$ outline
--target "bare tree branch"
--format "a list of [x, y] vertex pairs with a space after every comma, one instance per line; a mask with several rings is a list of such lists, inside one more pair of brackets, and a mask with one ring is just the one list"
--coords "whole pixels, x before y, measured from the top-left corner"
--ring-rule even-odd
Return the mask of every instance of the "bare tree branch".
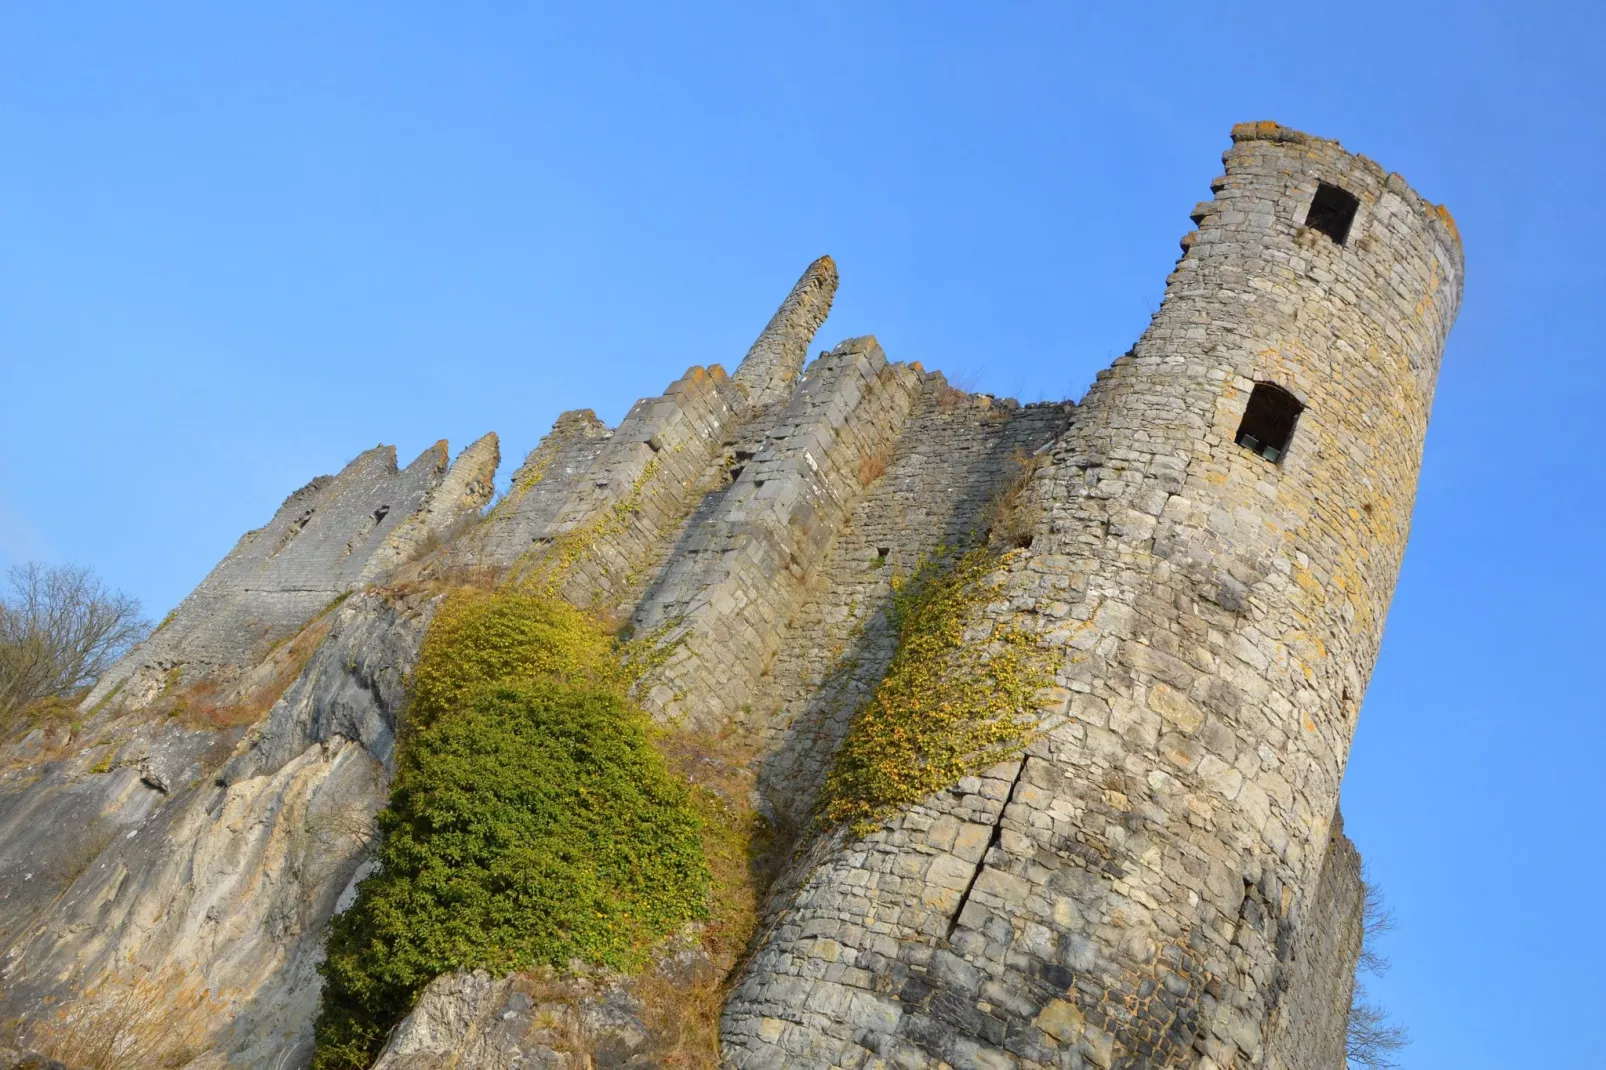
[[1358, 985], [1351, 1007], [1347, 1033], [1346, 1050], [1348, 1066], [1368, 1070], [1387, 1070], [1400, 1066], [1394, 1056], [1410, 1042], [1405, 1027], [1390, 1022], [1386, 1011], [1368, 1000], [1363, 989]]
[[1356, 970], [1381, 977], [1390, 967], [1390, 960], [1379, 951], [1378, 939], [1395, 929], [1395, 921], [1392, 911], [1386, 907], [1380, 888], [1362, 872], [1363, 894], [1362, 916], [1363, 934], [1362, 948]]
[[[1346, 1043], [1347, 1065], [1358, 1070], [1389, 1070], [1400, 1065], [1393, 1057], [1409, 1043], [1408, 1031], [1402, 1026], [1391, 1022], [1387, 1013], [1381, 1006], [1372, 1002], [1357, 976], [1349, 1012]], [[1378, 938], [1395, 929], [1394, 915], [1386, 906], [1380, 888], [1362, 871], [1362, 947], [1356, 965], [1357, 975], [1366, 972], [1379, 977], [1390, 968], [1390, 963], [1377, 946]]]
[[0, 600], [0, 715], [10, 714], [41, 699], [66, 697], [87, 687], [151, 629], [136, 600], [104, 586], [87, 568], [73, 566], [47, 567], [32, 563], [9, 569], [8, 590]]

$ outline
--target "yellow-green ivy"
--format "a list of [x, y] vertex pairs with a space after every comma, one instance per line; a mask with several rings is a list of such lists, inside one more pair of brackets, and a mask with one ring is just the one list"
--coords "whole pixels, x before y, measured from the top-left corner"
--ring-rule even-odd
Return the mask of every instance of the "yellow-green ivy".
[[822, 794], [821, 815], [828, 827], [849, 824], [861, 835], [874, 829], [880, 821], [997, 762], [1018, 754], [1030, 739], [1037, 720], [1035, 697], [1050, 681], [1049, 657], [1030, 635], [1013, 626], [990, 624], [980, 610], [997, 595], [992, 580], [1002, 558], [983, 546], [957, 556], [939, 555], [926, 561], [911, 576], [896, 582], [890, 612], [899, 643], [884, 678], [856, 714]]

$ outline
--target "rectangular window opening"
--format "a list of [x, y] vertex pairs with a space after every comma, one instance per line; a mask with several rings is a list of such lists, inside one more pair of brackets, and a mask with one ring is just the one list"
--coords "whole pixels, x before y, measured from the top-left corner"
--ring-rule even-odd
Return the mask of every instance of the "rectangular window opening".
[[1285, 457], [1299, 416], [1304, 407], [1292, 394], [1273, 384], [1257, 383], [1254, 387], [1235, 439], [1237, 444], [1275, 463], [1279, 463]]
[[1359, 206], [1359, 200], [1353, 195], [1340, 187], [1321, 182], [1306, 217], [1305, 225], [1325, 234], [1341, 246], [1345, 244]]

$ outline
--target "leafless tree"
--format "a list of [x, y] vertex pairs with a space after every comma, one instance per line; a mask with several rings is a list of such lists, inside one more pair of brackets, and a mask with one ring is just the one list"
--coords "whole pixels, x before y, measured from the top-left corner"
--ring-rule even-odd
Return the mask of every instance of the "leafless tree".
[[1359, 975], [1382, 976], [1390, 967], [1390, 962], [1378, 949], [1378, 939], [1395, 928], [1395, 921], [1391, 911], [1387, 909], [1380, 888], [1363, 873], [1362, 946], [1356, 967], [1357, 977], [1349, 1013], [1346, 1042], [1348, 1066], [1360, 1070], [1389, 1070], [1400, 1065], [1394, 1058], [1409, 1042], [1408, 1031], [1402, 1026], [1391, 1022], [1386, 1011], [1370, 999]]
[[1365, 998], [1364, 990], [1358, 984], [1351, 1006], [1347, 1032], [1347, 1060], [1350, 1067], [1371, 1070], [1386, 1070], [1400, 1066], [1394, 1056], [1409, 1043], [1409, 1037], [1404, 1027], [1389, 1021], [1386, 1011]]
[[8, 589], [0, 598], [0, 716], [9, 715], [40, 699], [69, 697], [90, 685], [126, 651], [150, 632], [149, 623], [141, 617], [138, 601], [104, 586], [88, 568], [72, 566], [48, 567], [33, 563], [10, 568]]

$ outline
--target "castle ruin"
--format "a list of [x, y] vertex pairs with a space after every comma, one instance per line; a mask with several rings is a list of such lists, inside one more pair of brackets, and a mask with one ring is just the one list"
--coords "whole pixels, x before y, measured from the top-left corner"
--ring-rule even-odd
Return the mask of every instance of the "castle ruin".
[[[164, 723], [132, 727], [89, 757], [47, 758], [38, 739], [9, 745], [30, 775], [0, 784], [0, 891], [0, 1011], [23, 1013], [70, 978], [126, 961], [183, 963], [237, 995], [217, 1044], [231, 1066], [306, 1065], [321, 934], [361, 871], [369, 840], [297, 847], [291, 824], [339, 805], [371, 818], [384, 802], [408, 674], [436, 603], [388, 584], [400, 572], [549, 578], [556, 592], [660, 642], [664, 655], [638, 687], [640, 703], [660, 722], [742, 734], [755, 742], [757, 795], [773, 825], [800, 838], [720, 1022], [724, 1058], [731, 1067], [1149, 1068], [1339, 1070], [1360, 933], [1359, 860], [1338, 816], [1339, 784], [1404, 551], [1438, 364], [1462, 292], [1461, 244], [1449, 216], [1374, 163], [1331, 142], [1265, 122], [1239, 125], [1147, 331], [1076, 403], [1025, 404], [960, 391], [916, 363], [892, 363], [873, 337], [848, 339], [804, 366], [839, 281], [829, 257], [813, 262], [735, 371], [696, 367], [609, 429], [589, 411], [564, 413], [487, 514], [498, 445], [487, 435], [449, 463], [442, 443], [399, 472], [392, 451], [374, 450], [291, 496], [265, 529], [248, 534], [155, 635], [100, 682], [84, 711], [130, 724], [179, 683], [248, 691], [292, 634], [321, 619], [320, 645], [261, 721], [211, 732]], [[863, 834], [847, 828], [810, 833], [810, 815], [855, 712], [886, 671], [897, 642], [884, 614], [896, 578], [939, 550], [987, 539], [1006, 490], [1020, 518], [976, 624], [1009, 624], [1051, 655], [1038, 730], [1020, 754], [966, 777]], [[50, 895], [15, 890], [70, 839], [41, 832], [91, 816], [121, 835]], [[412, 1054], [451, 1055], [438, 1031]], [[397, 1050], [379, 1066], [434, 1066]]]

